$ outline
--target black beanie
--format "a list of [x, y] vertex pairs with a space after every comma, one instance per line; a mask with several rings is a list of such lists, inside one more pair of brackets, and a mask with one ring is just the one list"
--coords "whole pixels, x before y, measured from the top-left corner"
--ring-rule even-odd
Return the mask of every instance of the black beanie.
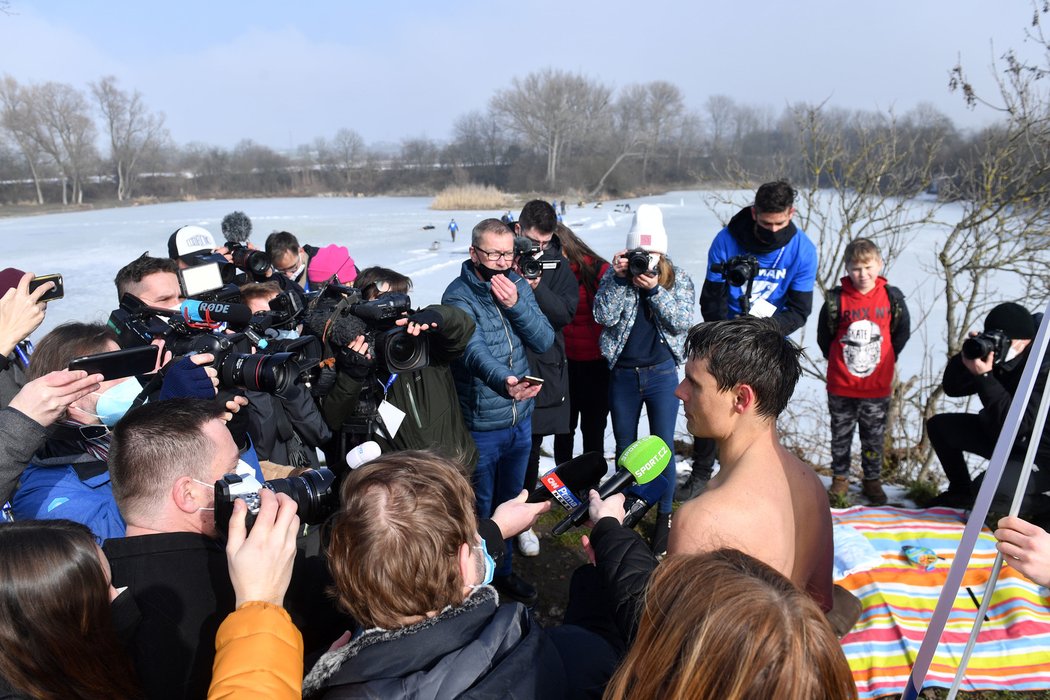
[[1003, 332], [1011, 339], [1033, 339], [1036, 331], [1036, 326], [1033, 316], [1023, 307], [1015, 303], [1009, 302], [998, 305], [990, 311], [985, 320], [985, 331], [999, 330]]

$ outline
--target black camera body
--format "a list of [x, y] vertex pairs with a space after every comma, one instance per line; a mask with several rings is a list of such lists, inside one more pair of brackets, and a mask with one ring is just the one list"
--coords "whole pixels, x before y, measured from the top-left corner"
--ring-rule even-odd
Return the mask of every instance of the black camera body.
[[652, 266], [652, 259], [649, 252], [642, 248], [636, 248], [627, 252], [625, 256], [627, 260], [627, 273], [629, 277], [633, 277], [644, 274], [651, 274], [655, 272]]
[[256, 279], [263, 279], [270, 268], [272, 263], [270, 256], [264, 251], [250, 249], [243, 243], [232, 241], [226, 241], [225, 246], [230, 254], [233, 265], [247, 272]]
[[981, 333], [975, 336], [968, 338], [963, 342], [961, 350], [963, 357], [972, 360], [984, 358], [990, 353], [995, 352], [994, 365], [998, 365], [1004, 362], [1012, 341], [1003, 331], [993, 329]]
[[541, 277], [544, 272], [555, 269], [560, 265], [561, 260], [546, 260], [541, 258], [542, 250], [539, 245], [527, 237], [523, 236], [516, 236], [514, 240], [514, 251], [520, 273], [523, 278], [531, 280]]
[[315, 470], [307, 470], [298, 476], [271, 480], [261, 483], [252, 474], [234, 473], [227, 474], [215, 482], [214, 516], [217, 529], [223, 534], [227, 533], [234, 502], [239, 499], [246, 503], [246, 531], [250, 531], [260, 508], [259, 490], [264, 489], [288, 495], [297, 505], [297, 514], [303, 524], [317, 525], [322, 523], [336, 510], [337, 500], [334, 490], [335, 474], [326, 467]]
[[722, 263], [712, 264], [712, 271], [722, 274], [724, 280], [732, 286], [742, 287], [754, 280], [759, 271], [759, 264], [755, 255], [737, 255]]

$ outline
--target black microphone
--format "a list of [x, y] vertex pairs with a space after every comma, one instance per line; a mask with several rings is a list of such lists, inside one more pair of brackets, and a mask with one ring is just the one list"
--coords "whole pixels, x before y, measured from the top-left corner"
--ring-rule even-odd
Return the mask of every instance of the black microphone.
[[247, 305], [233, 303], [200, 301], [191, 299], [183, 302], [180, 307], [183, 317], [195, 322], [206, 322], [216, 323], [225, 322], [235, 327], [244, 327], [250, 324], [253, 315], [251, 309]]
[[[617, 461], [618, 470], [598, 489], [599, 498], [604, 499], [621, 491], [633, 483], [644, 484], [654, 480], [662, 473], [672, 457], [671, 450], [659, 436], [651, 435], [635, 442], [626, 448]], [[587, 520], [589, 503], [585, 501], [581, 504], [554, 527], [551, 534], [558, 535], [563, 534], [573, 527], [580, 525]]]
[[221, 222], [221, 229], [226, 241], [244, 244], [248, 242], [252, 231], [252, 223], [250, 219], [244, 212], [239, 211], [235, 211], [226, 215]]
[[596, 486], [607, 471], [607, 463], [603, 455], [595, 450], [576, 457], [558, 466], [553, 470], [540, 477], [541, 486], [533, 490], [527, 499], [527, 503], [537, 503], [554, 498], [565, 510], [572, 511], [585, 501], [587, 492]]

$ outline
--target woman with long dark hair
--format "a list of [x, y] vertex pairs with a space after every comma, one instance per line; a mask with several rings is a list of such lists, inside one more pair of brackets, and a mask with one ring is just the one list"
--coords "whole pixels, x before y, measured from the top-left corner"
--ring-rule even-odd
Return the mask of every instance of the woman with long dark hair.
[[141, 697], [134, 672], [116, 633], [110, 605], [116, 593], [110, 582], [108, 564], [89, 529], [67, 520], [44, 521], [22, 521], [0, 525], [0, 698], [29, 698], [47, 700], [94, 699], [103, 698], [120, 700]]
[[593, 250], [568, 227], [559, 223], [555, 231], [562, 244], [562, 250], [579, 285], [579, 300], [576, 313], [571, 323], [563, 328], [569, 379], [570, 421], [570, 433], [554, 435], [554, 455], [556, 464], [561, 464], [573, 458], [575, 434], [578, 424], [581, 432], [583, 452], [604, 452], [604, 440], [609, 408], [608, 399], [609, 365], [602, 355], [599, 343], [602, 326], [595, 322], [593, 312], [594, 300], [601, 279], [609, 268], [609, 263]]
[[674, 435], [680, 403], [674, 392], [679, 382], [678, 365], [683, 361], [684, 339], [691, 326], [696, 302], [694, 284], [684, 270], [673, 265], [667, 257], [668, 239], [660, 209], [654, 205], [643, 204], [638, 207], [628, 235], [626, 249], [618, 252], [602, 279], [594, 301], [594, 319], [604, 327], [599, 340], [602, 353], [611, 368], [608, 394], [618, 457], [638, 436], [638, 426], [643, 405], [647, 412], [650, 434], [660, 437], [672, 451], [672, 458], [663, 474], [643, 486], [636, 487], [630, 492], [652, 505], [657, 499], [660, 505], [651, 547], [656, 555], [666, 551], [675, 482]]

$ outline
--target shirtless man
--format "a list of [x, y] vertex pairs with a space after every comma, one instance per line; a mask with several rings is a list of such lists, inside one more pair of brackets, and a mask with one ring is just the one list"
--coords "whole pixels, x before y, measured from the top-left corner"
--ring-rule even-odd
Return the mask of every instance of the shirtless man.
[[[801, 373], [798, 347], [784, 337], [776, 321], [745, 316], [729, 320], [699, 324], [690, 330], [686, 343], [686, 377], [675, 391], [685, 407], [689, 433], [716, 440], [721, 468], [704, 493], [683, 505], [674, 516], [670, 533], [668, 554], [692, 554], [725, 547], [736, 548], [767, 563], [808, 592], [826, 613], [832, 606], [832, 572], [833, 556], [832, 523], [825, 490], [815, 473], [780, 444], [776, 432], [776, 419], [786, 406]], [[608, 515], [622, 521], [622, 507], [611, 498], [602, 503], [592, 491], [591, 515], [596, 525], [590, 539], [600, 554], [611, 551], [612, 524], [599, 522]]]

